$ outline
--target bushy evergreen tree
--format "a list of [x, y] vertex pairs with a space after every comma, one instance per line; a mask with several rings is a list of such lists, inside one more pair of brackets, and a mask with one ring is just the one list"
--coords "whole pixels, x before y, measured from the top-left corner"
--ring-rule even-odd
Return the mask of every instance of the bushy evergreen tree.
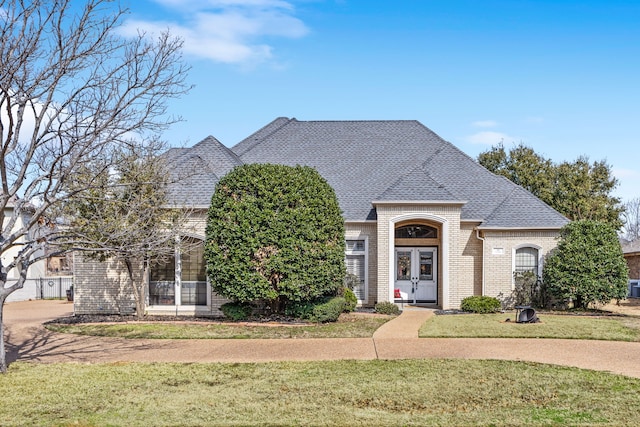
[[205, 252], [208, 273], [214, 292], [239, 303], [260, 303], [270, 306], [274, 312], [283, 312], [290, 303], [313, 301], [325, 296], [334, 295], [342, 288], [345, 275], [344, 252], [344, 223], [334, 190], [313, 168], [299, 166], [295, 167], [266, 164], [252, 164], [236, 167], [217, 184], [208, 215]]
[[548, 293], [559, 300], [565, 301], [572, 300], [575, 307], [588, 308], [590, 303], [597, 302], [604, 304], [608, 303], [613, 299], [623, 299], [627, 296], [628, 288], [628, 268], [625, 260], [615, 231], [610, 224], [588, 220], [580, 220], [568, 224], [560, 231], [560, 240], [557, 248], [547, 257], [543, 270], [543, 281]]

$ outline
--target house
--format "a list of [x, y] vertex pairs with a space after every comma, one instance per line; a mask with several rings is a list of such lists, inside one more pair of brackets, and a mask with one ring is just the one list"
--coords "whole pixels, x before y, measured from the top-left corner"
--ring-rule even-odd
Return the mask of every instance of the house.
[[[3, 210], [3, 228], [2, 232], [3, 236], [8, 236], [14, 233], [18, 233], [26, 227], [27, 227], [32, 218], [34, 210], [33, 206], [27, 203], [17, 210], [15, 206], [22, 201], [17, 198], [12, 196], [7, 202]], [[37, 298], [39, 294], [38, 287], [41, 278], [45, 277], [46, 273], [46, 262], [43, 260], [34, 262], [29, 267], [27, 271], [27, 278], [22, 288], [15, 291], [8, 296], [6, 302], [27, 300]], [[14, 244], [1, 254], [2, 262], [3, 267], [14, 260], [22, 248], [21, 244], [33, 237], [31, 231], [25, 236], [20, 236]], [[20, 272], [15, 268], [7, 270], [7, 282], [6, 286], [14, 285], [19, 280]], [[37, 252], [34, 257], [42, 255]]]
[[625, 260], [629, 269], [629, 291], [628, 296], [633, 297], [640, 297], [640, 240], [628, 241], [621, 240], [621, 246]]
[[[508, 301], [514, 287], [513, 272], [530, 270], [540, 274], [544, 256], [556, 246], [559, 229], [569, 222], [566, 218], [527, 191], [502, 177], [492, 174], [467, 155], [417, 121], [305, 121], [280, 117], [229, 149], [210, 136], [190, 148], [170, 150], [166, 155], [183, 169], [195, 172], [172, 188], [173, 203], [192, 208], [194, 233], [183, 238], [199, 245], [151, 271], [148, 307], [150, 313], [191, 313], [216, 315], [223, 300], [212, 293], [206, 279], [202, 254], [206, 212], [217, 181], [232, 168], [243, 163], [270, 163], [313, 166], [335, 190], [345, 219], [347, 269], [360, 281], [355, 291], [361, 305], [370, 306], [382, 301], [427, 304], [444, 309], [458, 308], [463, 298], [473, 295], [490, 295]], [[117, 266], [100, 266], [75, 261], [76, 313], [126, 311], [128, 300], [122, 297]], [[102, 295], [97, 309], [95, 295]], [[113, 282], [105, 285], [106, 276]]]
[[621, 241], [622, 250], [629, 269], [629, 279], [636, 280], [640, 280], [640, 240], [636, 240], [631, 242], [625, 241]]

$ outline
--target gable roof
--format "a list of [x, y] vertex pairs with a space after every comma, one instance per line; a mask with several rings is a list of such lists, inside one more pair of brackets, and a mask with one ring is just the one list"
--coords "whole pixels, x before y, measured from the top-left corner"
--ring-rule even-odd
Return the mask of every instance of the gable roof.
[[215, 186], [219, 180], [223, 176], [236, 166], [241, 165], [242, 161], [231, 151], [212, 136], [209, 136], [192, 147], [187, 149], [172, 149], [167, 151], [164, 156], [170, 166], [173, 175], [169, 193], [169, 203], [177, 206], [206, 207], [210, 205]]
[[462, 205], [461, 220], [481, 220], [483, 228], [559, 228], [569, 222], [566, 218], [525, 190], [503, 177], [494, 175], [460, 150], [417, 121], [394, 120], [390, 121], [302, 121], [286, 118], [278, 118], [236, 145], [232, 150], [245, 163], [273, 163], [289, 165], [304, 165], [316, 168], [335, 190], [347, 221], [375, 220], [377, 215], [371, 202], [378, 201], [454, 202]]

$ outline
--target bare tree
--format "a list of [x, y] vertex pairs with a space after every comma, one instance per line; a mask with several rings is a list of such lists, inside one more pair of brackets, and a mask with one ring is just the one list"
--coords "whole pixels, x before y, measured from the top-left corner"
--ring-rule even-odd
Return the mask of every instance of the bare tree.
[[[189, 90], [185, 82], [187, 68], [181, 58], [181, 41], [163, 33], [153, 40], [142, 33], [132, 39], [124, 39], [115, 32], [124, 14], [123, 10], [114, 8], [109, 0], [88, 0], [81, 6], [68, 0], [0, 0], [0, 184], [2, 188], [0, 206], [6, 214], [2, 217], [0, 247], [0, 372], [6, 372], [2, 309], [7, 296], [24, 285], [29, 266], [43, 259], [45, 245], [60, 245], [71, 237], [68, 228], [56, 226], [64, 206], [79, 197], [86, 197], [95, 185], [94, 179], [75, 180], [89, 170], [98, 175], [112, 169], [118, 159], [114, 154], [126, 148], [136, 148], [138, 153], [160, 132], [178, 119], [167, 116], [166, 101]], [[10, 271], [16, 280], [8, 280]]]
[[624, 203], [624, 210], [621, 215], [623, 226], [621, 230], [621, 236], [628, 241], [632, 242], [640, 239], [640, 198], [635, 198]]
[[82, 251], [87, 257], [103, 261], [110, 259], [121, 261], [126, 269], [136, 305], [137, 319], [142, 319], [145, 313], [146, 294], [151, 263], [174, 257], [176, 249], [189, 250], [178, 238], [179, 234], [188, 233], [187, 222], [192, 211], [172, 204], [168, 188], [174, 179], [180, 179], [182, 174], [172, 173], [169, 156], [158, 155], [165, 145], [158, 142], [145, 147], [145, 151], [141, 153], [132, 147], [114, 154], [115, 159], [108, 162], [112, 167], [105, 170], [102, 159], [91, 165], [74, 180], [73, 186], [89, 187], [85, 180], [94, 181], [91, 190], [82, 192], [82, 196], [76, 197], [66, 205], [64, 216], [72, 221], [65, 227], [69, 237], [63, 240], [67, 250]]

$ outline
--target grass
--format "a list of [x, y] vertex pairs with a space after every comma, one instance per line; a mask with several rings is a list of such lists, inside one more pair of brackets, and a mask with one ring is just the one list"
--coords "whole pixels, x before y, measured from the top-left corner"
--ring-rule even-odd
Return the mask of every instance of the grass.
[[[269, 325], [217, 322], [166, 322], [98, 324], [49, 324], [46, 328], [57, 332], [108, 337], [119, 337], [131, 339], [250, 339], [315, 338], [368, 338], [384, 323], [394, 317], [390, 316], [354, 313], [342, 315], [338, 322], [322, 324]], [[515, 317], [514, 312], [505, 314], [479, 314], [445, 315], [434, 316], [422, 325], [419, 332], [420, 337], [474, 338], [489, 337], [512, 338], [553, 338], [628, 341], [640, 341], [640, 318], [625, 316], [600, 316], [539, 314], [542, 323], [530, 324], [519, 324], [514, 321]], [[508, 317], [511, 321], [505, 322]]]
[[298, 362], [249, 364], [152, 364], [130, 363], [88, 365], [12, 363], [7, 375], [0, 376], [0, 394], [6, 397], [0, 407], [0, 425], [7, 426], [150, 426], [245, 426], [276, 426], [285, 425], [316, 426], [531, 425], [640, 425], [640, 414], [634, 400], [640, 393], [640, 380], [606, 373], [538, 364], [506, 361], [443, 360], [379, 361]]
[[133, 339], [268, 339], [295, 338], [360, 338], [371, 337], [376, 329], [394, 317], [392, 316], [352, 313], [341, 315], [339, 322], [320, 324], [279, 325], [258, 325], [252, 324], [216, 322], [183, 322], [177, 323], [167, 322], [99, 324], [49, 324], [45, 326], [50, 330], [58, 332], [107, 337], [119, 337]]
[[[419, 332], [420, 337], [478, 338], [485, 337], [514, 338], [554, 338], [629, 341], [633, 342], [640, 341], [640, 318], [619, 316], [600, 316], [539, 314], [540, 323], [530, 324], [520, 324], [515, 322], [515, 313], [506, 314], [478, 314], [444, 315], [434, 316], [422, 325]], [[506, 322], [506, 318], [510, 318], [511, 322]]]

